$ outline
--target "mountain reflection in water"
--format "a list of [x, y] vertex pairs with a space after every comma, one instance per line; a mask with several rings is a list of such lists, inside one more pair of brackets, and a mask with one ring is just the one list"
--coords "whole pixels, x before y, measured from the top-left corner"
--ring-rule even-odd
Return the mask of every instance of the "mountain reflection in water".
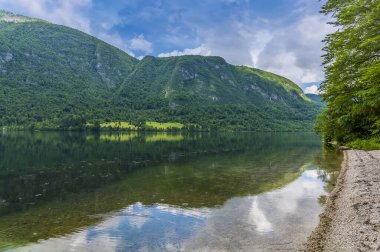
[[[253, 134], [185, 136], [177, 137], [148, 136], [158, 141], [144, 141], [146, 136], [135, 135], [131, 137], [100, 137], [86, 136], [79, 142], [72, 142], [61, 136], [42, 133], [38, 136], [2, 136], [0, 152], [2, 156], [11, 155], [11, 150], [17, 148], [19, 157], [26, 151], [46, 150], [48, 157], [44, 158], [38, 155], [26, 155], [23, 161], [30, 162], [30, 167], [18, 169], [23, 162], [13, 161], [10, 156], [0, 161], [2, 190], [0, 196], [5, 201], [0, 218], [0, 248], [21, 251], [184, 251], [188, 250], [217, 251], [295, 249], [301, 245], [318, 222], [318, 216], [322, 210], [319, 200], [326, 193], [326, 183], [335, 176], [341, 157], [334, 153], [322, 151], [320, 139], [312, 134]], [[28, 188], [16, 187], [18, 195], [11, 195], [8, 180], [17, 182]], [[36, 202], [27, 205], [32, 199]]]

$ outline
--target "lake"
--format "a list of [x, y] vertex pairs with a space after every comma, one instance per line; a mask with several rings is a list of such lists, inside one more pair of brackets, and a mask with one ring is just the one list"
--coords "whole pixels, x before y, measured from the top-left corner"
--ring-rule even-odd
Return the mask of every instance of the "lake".
[[312, 133], [204, 133], [182, 134], [156, 133], [104, 133], [98, 134], [43, 132], [3, 132], [0, 136], [0, 250], [11, 251], [246, 251], [295, 250], [303, 244], [318, 222], [326, 196], [333, 186], [343, 157], [337, 151], [323, 148], [320, 137]]

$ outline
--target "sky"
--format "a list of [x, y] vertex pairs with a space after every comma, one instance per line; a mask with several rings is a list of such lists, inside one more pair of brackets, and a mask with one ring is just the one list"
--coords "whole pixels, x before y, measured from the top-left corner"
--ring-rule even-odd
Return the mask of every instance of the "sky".
[[40, 18], [51, 22], [75, 28], [90, 34], [111, 44], [138, 58], [148, 55], [161, 57], [190, 54], [223, 56], [229, 63], [236, 65], [244, 65], [261, 69], [285, 76], [301, 86], [308, 93], [318, 93], [317, 86], [324, 78], [321, 55], [323, 45], [322, 41], [325, 35], [332, 32], [333, 28], [326, 24], [329, 19], [318, 12], [324, 1], [314, 0], [159, 0], [0, 0], [0, 8], [22, 15]]

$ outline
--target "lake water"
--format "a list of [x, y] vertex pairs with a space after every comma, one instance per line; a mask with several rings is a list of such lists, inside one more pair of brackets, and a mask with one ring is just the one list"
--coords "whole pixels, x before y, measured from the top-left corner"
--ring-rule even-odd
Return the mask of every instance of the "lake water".
[[289, 133], [191, 134], [187, 135], [158, 133], [144, 134], [133, 133], [113, 134], [98, 134], [42, 132], [28, 133], [3, 132], [0, 136], [0, 250], [19, 251], [249, 251], [294, 250], [300, 247], [317, 224], [324, 200], [334, 182], [342, 157], [338, 152], [322, 149], [321, 138], [311, 133]]

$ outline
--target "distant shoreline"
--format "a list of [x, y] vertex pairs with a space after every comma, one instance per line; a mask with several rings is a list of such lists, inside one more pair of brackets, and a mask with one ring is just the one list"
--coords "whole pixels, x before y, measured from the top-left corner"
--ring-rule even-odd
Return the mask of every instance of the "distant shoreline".
[[51, 128], [36, 128], [18, 127], [18, 128], [10, 126], [0, 126], [0, 133], [3, 132], [77, 132], [100, 133], [171, 133], [175, 134], [182, 133], [212, 133], [216, 132], [238, 133], [309, 133], [318, 134], [313, 130], [258, 130], [243, 130], [219, 128], [211, 129], [207, 128], [203, 129], [198, 129], [178, 128], [168, 129], [146, 128], [127, 129], [119, 128], [103, 128], [95, 130], [91, 128], [73, 129]]
[[375, 251], [380, 250], [380, 150], [371, 151], [351, 150], [344, 150], [344, 160], [342, 164], [342, 168], [335, 188], [331, 194], [326, 204], [325, 210], [320, 216], [320, 222], [309, 238], [307, 243], [302, 251]]

